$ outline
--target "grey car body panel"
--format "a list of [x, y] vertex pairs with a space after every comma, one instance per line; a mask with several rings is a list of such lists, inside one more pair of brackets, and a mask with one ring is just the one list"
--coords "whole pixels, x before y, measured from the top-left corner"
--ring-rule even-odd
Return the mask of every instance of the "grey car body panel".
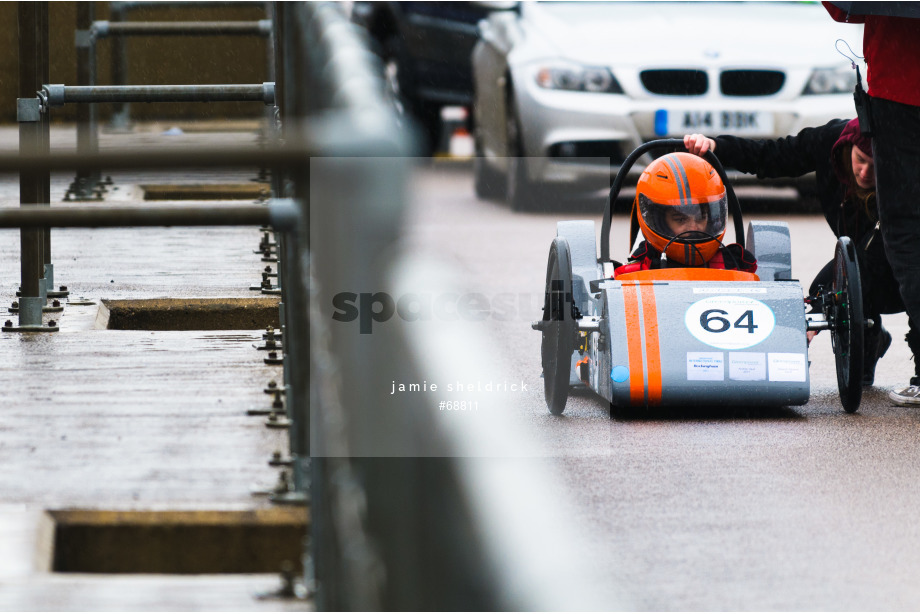
[[[652, 283], [657, 314], [657, 331], [635, 330], [630, 333], [644, 340], [650, 335], [656, 335], [659, 348], [661, 383], [660, 405], [799, 405], [808, 402], [809, 392], [805, 312], [800, 285], [789, 282], [721, 282], [670, 281]], [[639, 404], [631, 400], [630, 382], [636, 375], [631, 371], [627, 339], [629, 333], [624, 303], [624, 282], [611, 281], [604, 284], [597, 300], [601, 301], [604, 315], [600, 332], [590, 334], [588, 354], [597, 357], [597, 374], [592, 374], [592, 388], [611, 403], [622, 406], [647, 404], [649, 369], [645, 366], [650, 344], [643, 342], [641, 355], [643, 399]], [[756, 301], [772, 311], [775, 322], [769, 335], [754, 345], [732, 348], [730, 344], [713, 345], [699, 339], [692, 333], [687, 314], [701, 301], [713, 301], [713, 306], [731, 300]], [[625, 367], [629, 376], [623, 381], [614, 381], [612, 370], [617, 367]], [[694, 372], [694, 368], [710, 368], [713, 372]], [[756, 326], [766, 326], [762, 321], [755, 320]], [[603, 333], [609, 341], [599, 341]]]
[[745, 246], [750, 251], [757, 257], [758, 265], [757, 273], [761, 280], [793, 280], [791, 266], [791, 241], [789, 228], [787, 222], [759, 222], [749, 222]]

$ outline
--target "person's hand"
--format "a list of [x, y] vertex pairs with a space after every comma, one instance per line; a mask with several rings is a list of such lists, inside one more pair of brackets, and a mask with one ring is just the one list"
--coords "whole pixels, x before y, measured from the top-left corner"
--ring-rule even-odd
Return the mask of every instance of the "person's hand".
[[684, 143], [690, 153], [700, 156], [704, 155], [708, 151], [715, 152], [716, 144], [714, 140], [701, 134], [690, 134], [683, 137]]

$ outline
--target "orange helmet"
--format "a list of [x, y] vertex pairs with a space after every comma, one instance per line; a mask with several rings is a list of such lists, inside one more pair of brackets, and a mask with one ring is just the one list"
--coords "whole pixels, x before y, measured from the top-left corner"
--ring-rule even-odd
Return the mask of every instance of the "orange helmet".
[[638, 221], [645, 239], [657, 250], [666, 254], [668, 259], [677, 261], [689, 266], [704, 266], [717, 252], [726, 229], [727, 197], [723, 182], [712, 166], [701, 157], [687, 153], [672, 153], [655, 160], [646, 167], [637, 184], [634, 205], [638, 210]]

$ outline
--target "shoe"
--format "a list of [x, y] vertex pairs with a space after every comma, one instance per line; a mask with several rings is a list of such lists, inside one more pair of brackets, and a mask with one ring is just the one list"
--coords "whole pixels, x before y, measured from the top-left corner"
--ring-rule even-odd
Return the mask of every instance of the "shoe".
[[873, 385], [876, 366], [879, 359], [886, 353], [892, 342], [892, 338], [886, 329], [881, 328], [880, 332], [877, 337], [875, 352], [870, 351], [871, 337], [867, 337], [868, 344], [864, 356], [864, 367], [863, 371], [862, 385], [866, 387]]
[[902, 390], [889, 392], [889, 399], [895, 404], [901, 406], [916, 405], [920, 405], [920, 385], [911, 385]]

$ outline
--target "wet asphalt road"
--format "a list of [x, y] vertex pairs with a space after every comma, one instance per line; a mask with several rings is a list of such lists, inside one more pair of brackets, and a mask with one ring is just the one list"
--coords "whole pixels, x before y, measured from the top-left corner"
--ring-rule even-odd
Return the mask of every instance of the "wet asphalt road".
[[[520, 461], [559, 475], [564, 486], [558, 497], [572, 503], [567, 521], [583, 530], [590, 540], [583, 553], [591, 584], [614, 608], [621, 598], [639, 610], [920, 610], [920, 452], [920, 411], [890, 405], [886, 391], [905, 385], [912, 372], [903, 315], [885, 317], [895, 342], [879, 365], [875, 387], [866, 390], [860, 412], [849, 416], [840, 408], [828, 333], [819, 334], [810, 351], [811, 399], [806, 406], [765, 410], [742, 407], [609, 418], [607, 403], [588, 393], [573, 393], [562, 417], [549, 416], [542, 395], [539, 334], [530, 329], [530, 320], [539, 318], [548, 249], [559, 219], [596, 219], [599, 230], [601, 201], [579, 201], [546, 213], [513, 213], [503, 203], [476, 200], [468, 165], [439, 164], [420, 168], [414, 179], [405, 248], [413, 257], [440, 263], [461, 292], [482, 293], [492, 308], [487, 319], [477, 322], [502, 366], [500, 377], [529, 383], [528, 390], [516, 395], [520, 411], [535, 429], [540, 458]], [[833, 253], [834, 238], [820, 215], [791, 213], [798, 205], [793, 191], [740, 190], [785, 208], [782, 212], [755, 210], [745, 219], [788, 220], [793, 236], [793, 274], [807, 284]], [[624, 219], [614, 220], [612, 254], [625, 255], [628, 226]]]

